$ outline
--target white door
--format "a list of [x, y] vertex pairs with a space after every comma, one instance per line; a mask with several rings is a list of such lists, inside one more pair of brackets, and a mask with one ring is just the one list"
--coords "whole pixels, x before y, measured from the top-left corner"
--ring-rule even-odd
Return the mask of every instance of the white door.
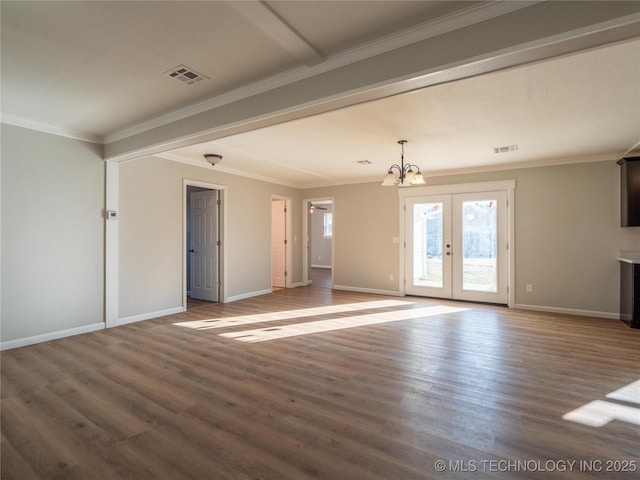
[[191, 225], [190, 266], [190, 283], [191, 298], [218, 302], [219, 267], [219, 230], [218, 221], [219, 217], [218, 206], [218, 191], [214, 190], [202, 191], [190, 194]]
[[285, 200], [272, 199], [272, 206], [272, 287], [279, 288], [284, 288], [286, 285], [286, 204]]
[[468, 193], [407, 198], [406, 206], [407, 243], [406, 250], [407, 293], [419, 295], [502, 304], [508, 303], [507, 278], [508, 267], [507, 242], [507, 191]]
[[440, 196], [416, 197], [409, 197], [406, 204], [406, 223], [407, 227], [406, 244], [406, 273], [407, 277], [406, 292], [411, 294], [447, 298], [451, 298], [452, 292], [451, 267], [452, 262], [451, 251], [451, 220], [450, 211], [451, 195], [442, 195]]

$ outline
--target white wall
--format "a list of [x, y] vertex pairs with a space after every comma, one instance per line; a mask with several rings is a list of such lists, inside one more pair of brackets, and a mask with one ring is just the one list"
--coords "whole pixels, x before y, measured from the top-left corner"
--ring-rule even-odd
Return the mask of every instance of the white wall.
[[223, 173], [207, 165], [203, 168], [154, 157], [143, 158], [120, 165], [119, 319], [127, 319], [158, 312], [162, 313], [182, 306], [183, 274], [183, 178], [225, 186], [226, 222], [226, 261], [227, 297], [232, 299], [271, 291], [271, 194], [293, 197], [294, 238], [293, 247], [294, 266], [290, 271], [293, 276], [293, 283], [301, 282], [301, 201], [300, 192], [291, 188]]
[[[612, 161], [447, 176], [427, 178], [427, 185], [441, 185], [513, 179], [517, 181], [515, 193], [515, 237], [516, 259], [515, 298], [518, 305], [544, 309], [615, 317], [619, 310], [619, 266], [616, 260], [618, 250], [640, 250], [640, 227], [621, 228], [619, 217], [619, 167]], [[392, 243], [392, 237], [399, 236], [399, 201], [396, 188], [384, 188], [375, 183], [305, 190], [304, 196], [309, 198], [327, 196], [335, 197], [336, 222], [334, 243], [335, 253], [334, 284], [356, 289], [385, 290], [398, 290], [399, 246]], [[526, 293], [526, 284], [533, 284], [533, 292]], [[389, 275], [394, 275], [395, 281], [388, 281]]]
[[[399, 223], [398, 216], [398, 196], [396, 188], [382, 187], [378, 184], [366, 183], [304, 190], [304, 198], [320, 198], [333, 197], [334, 223], [333, 227], [334, 241], [334, 258], [333, 273], [334, 287], [341, 288], [365, 289], [382, 293], [398, 292], [399, 256], [398, 244], [393, 244], [393, 238], [398, 236]], [[389, 279], [390, 274], [394, 280]]]
[[43, 340], [103, 327], [104, 223], [103, 217], [104, 195], [104, 165], [98, 145], [2, 124], [2, 147], [1, 211], [2, 227], [1, 258], [2, 264], [1, 341], [4, 348], [19, 346], [24, 339]]

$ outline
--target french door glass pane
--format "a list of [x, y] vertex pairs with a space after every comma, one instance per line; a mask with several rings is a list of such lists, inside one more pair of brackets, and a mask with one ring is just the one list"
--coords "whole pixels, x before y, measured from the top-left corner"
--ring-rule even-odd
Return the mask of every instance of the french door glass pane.
[[497, 200], [482, 200], [480, 201], [466, 201], [462, 203], [462, 237], [463, 243], [462, 262], [463, 266], [462, 285], [462, 290], [469, 290], [487, 292], [497, 292], [498, 287], [497, 280]]
[[443, 284], [443, 203], [438, 203], [414, 204], [413, 253], [413, 285], [429, 287], [442, 288]]

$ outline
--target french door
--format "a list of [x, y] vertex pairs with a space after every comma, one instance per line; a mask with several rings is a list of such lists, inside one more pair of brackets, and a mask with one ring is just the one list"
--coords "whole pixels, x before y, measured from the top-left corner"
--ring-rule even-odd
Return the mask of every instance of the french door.
[[507, 191], [488, 192], [464, 193], [407, 197], [405, 207], [406, 245], [405, 260], [406, 283], [405, 288], [406, 293], [417, 295], [504, 304], [508, 303], [507, 277], [508, 267], [507, 236]]

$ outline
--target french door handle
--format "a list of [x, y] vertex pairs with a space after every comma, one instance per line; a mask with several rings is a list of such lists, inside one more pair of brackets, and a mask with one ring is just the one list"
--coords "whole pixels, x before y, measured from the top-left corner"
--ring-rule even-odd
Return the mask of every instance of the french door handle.
[[451, 252], [446, 252], [447, 257], [448, 256], [451, 255]]
[[189, 249], [188, 252], [193, 253], [194, 253], [194, 249]]

